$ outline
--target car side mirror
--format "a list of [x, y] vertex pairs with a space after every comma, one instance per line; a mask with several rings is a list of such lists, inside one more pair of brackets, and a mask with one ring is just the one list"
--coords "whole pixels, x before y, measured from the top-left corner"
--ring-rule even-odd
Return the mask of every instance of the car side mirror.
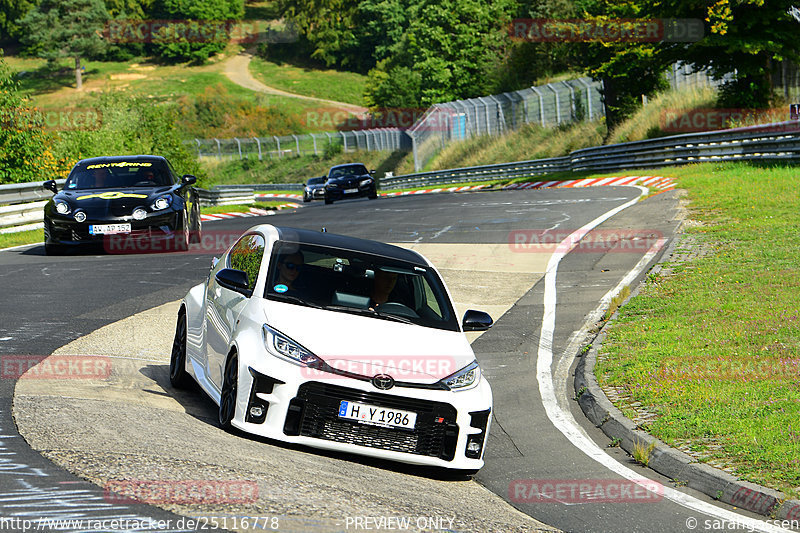
[[252, 292], [249, 288], [249, 280], [248, 275], [246, 272], [236, 269], [226, 268], [219, 271], [215, 276], [216, 281], [223, 287], [241, 294], [249, 298], [252, 294]]
[[371, 175], [375, 174], [375, 170], [373, 169], [374, 170], [369, 170], [369, 174]]
[[467, 310], [463, 318], [462, 325], [463, 331], [484, 331], [489, 329], [493, 324], [493, 320], [489, 314], [481, 311], [471, 310]]
[[55, 180], [47, 180], [42, 184], [43, 188], [47, 189], [53, 192], [54, 194], [58, 192], [57, 186]]
[[197, 179], [195, 176], [188, 174], [182, 176], [181, 181], [182, 185], [191, 185], [196, 183]]

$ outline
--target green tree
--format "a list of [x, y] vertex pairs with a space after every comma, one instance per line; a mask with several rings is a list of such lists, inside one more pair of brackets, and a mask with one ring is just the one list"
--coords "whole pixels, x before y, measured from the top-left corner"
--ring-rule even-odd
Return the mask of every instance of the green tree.
[[104, 0], [107, 11], [112, 18], [124, 18], [132, 20], [145, 20], [154, 3], [154, 0]]
[[82, 90], [82, 77], [81, 58], [94, 56], [103, 52], [107, 45], [102, 36], [102, 32], [109, 18], [108, 13], [102, 0], [43, 0], [40, 4], [30, 11], [20, 23], [25, 32], [21, 42], [36, 51], [37, 55], [52, 62], [64, 58], [74, 58], [75, 64], [76, 88]]
[[[410, 24], [402, 39], [392, 47], [391, 55], [371, 71], [365, 99], [371, 106], [390, 107], [388, 99], [396, 86], [403, 95], [416, 88], [415, 95], [404, 98], [422, 106], [449, 100], [474, 97], [489, 94], [492, 88], [491, 75], [498, 67], [509, 44], [508, 25], [516, 6], [512, 0], [480, 0], [467, 3], [456, 0], [421, 0], [409, 9]], [[411, 72], [415, 73], [412, 80], [403, 79]], [[419, 79], [418, 89], [415, 80]]]
[[658, 10], [653, 10], [653, 15], [662, 16], [667, 15], [678, 18], [696, 18], [706, 21], [706, 35], [700, 40], [689, 45], [679, 43], [662, 45], [672, 60], [684, 60], [699, 69], [709, 69], [717, 79], [731, 78], [721, 88], [719, 105], [726, 107], [762, 108], [770, 105], [773, 95], [771, 75], [777, 61], [790, 60], [797, 62], [800, 58], [800, 41], [796, 38], [800, 30], [800, 22], [789, 13], [797, 2], [792, 0], [715, 0], [708, 2], [694, 2], [683, 0], [665, 0], [657, 4]]
[[[173, 26], [162, 30], [162, 41], [155, 37], [153, 47], [156, 54], [163, 58], [175, 61], [190, 61], [198, 64], [206, 61], [210, 56], [223, 51], [231, 37], [223, 32], [207, 31], [217, 22], [240, 20], [244, 14], [244, 0], [156, 0], [153, 9], [155, 18], [177, 21]], [[178, 27], [185, 22], [186, 28]], [[184, 31], [186, 35], [178, 35]]]
[[0, 39], [11, 37], [16, 39], [20, 34], [19, 20], [34, 6], [34, 2], [30, 0], [0, 0]]
[[53, 140], [44, 130], [42, 117], [29, 101], [19, 94], [18, 85], [11, 70], [0, 56], [0, 183], [8, 183], [27, 182], [57, 178], [64, 173], [66, 169], [63, 161], [57, 161], [49, 147]]

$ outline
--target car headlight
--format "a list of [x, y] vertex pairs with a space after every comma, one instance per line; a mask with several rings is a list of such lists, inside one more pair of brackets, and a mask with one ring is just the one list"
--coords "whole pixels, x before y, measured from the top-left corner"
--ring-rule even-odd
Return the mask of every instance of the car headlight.
[[338, 188], [338, 184], [333, 183], [331, 184], [327, 184], [325, 188], [332, 189]]
[[64, 215], [68, 214], [70, 211], [70, 206], [65, 202], [60, 201], [55, 203], [55, 208], [57, 213]]
[[147, 214], [146, 210], [140, 207], [138, 207], [133, 211], [132, 215], [135, 220], [142, 220], [146, 218]]
[[276, 354], [288, 359], [292, 362], [298, 363], [304, 366], [309, 366], [320, 361], [318, 357], [293, 340], [265, 324], [262, 327], [262, 336], [265, 346], [270, 353]]
[[371, 184], [373, 181], [373, 179], [369, 178], [360, 181], [360, 186], [363, 186]]
[[473, 362], [451, 375], [441, 380], [442, 383], [452, 390], [465, 390], [474, 386], [479, 382], [481, 373], [477, 360]]
[[162, 196], [153, 203], [151, 207], [154, 211], [157, 211], [165, 209], [169, 207], [171, 203], [171, 196]]

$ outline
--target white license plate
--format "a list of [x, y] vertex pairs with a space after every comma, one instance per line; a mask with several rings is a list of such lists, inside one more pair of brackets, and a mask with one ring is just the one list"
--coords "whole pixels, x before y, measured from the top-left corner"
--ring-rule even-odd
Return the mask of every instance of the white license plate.
[[91, 225], [90, 225], [89, 229], [89, 233], [95, 235], [106, 234], [131, 233], [131, 224], [127, 223], [122, 224]]
[[363, 423], [396, 428], [414, 429], [416, 420], [416, 413], [397, 409], [391, 409], [365, 404], [347, 401], [340, 401], [339, 418], [357, 421]]
[[347, 194], [356, 193], [358, 192], [358, 188], [354, 188], [350, 189], [345, 189], [344, 192], [345, 193]]

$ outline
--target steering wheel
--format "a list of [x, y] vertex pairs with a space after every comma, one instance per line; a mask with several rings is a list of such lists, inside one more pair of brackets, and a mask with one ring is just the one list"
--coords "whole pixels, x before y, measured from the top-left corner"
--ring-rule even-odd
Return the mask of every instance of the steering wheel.
[[401, 303], [393, 302], [387, 302], [379, 305], [376, 309], [379, 313], [388, 314], [411, 318], [419, 318], [419, 315], [409, 307]]

